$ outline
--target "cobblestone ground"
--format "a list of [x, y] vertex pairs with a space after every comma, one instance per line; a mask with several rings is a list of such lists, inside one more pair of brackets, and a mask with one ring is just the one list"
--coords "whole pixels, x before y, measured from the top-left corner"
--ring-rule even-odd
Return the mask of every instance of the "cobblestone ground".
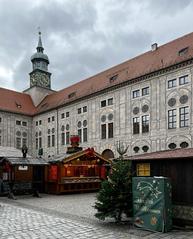
[[193, 238], [193, 231], [186, 231], [174, 230], [169, 233], [154, 233], [147, 231], [137, 230], [128, 224], [116, 225], [110, 221], [102, 223], [93, 217], [95, 212], [93, 207], [95, 199], [95, 194], [91, 193], [92, 194], [80, 194], [56, 196], [54, 195], [42, 195], [42, 198], [34, 198], [30, 196], [21, 196], [17, 197], [17, 200], [10, 200], [4, 197], [0, 199], [0, 239], [35, 239], [40, 238], [44, 239], [67, 238], [72, 239], [103, 238], [114, 239], [112, 238], [121, 239], [135, 239], [139, 238], [150, 239], [156, 239], [160, 238], [167, 239], [173, 238], [178, 239]]

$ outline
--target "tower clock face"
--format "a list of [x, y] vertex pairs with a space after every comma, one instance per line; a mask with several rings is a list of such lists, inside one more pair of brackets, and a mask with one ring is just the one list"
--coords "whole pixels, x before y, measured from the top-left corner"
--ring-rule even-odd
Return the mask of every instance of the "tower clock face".
[[36, 74], [32, 74], [30, 78], [31, 87], [32, 86], [37, 85], [38, 78]]
[[49, 76], [46, 74], [42, 72], [35, 72], [35, 73], [31, 75], [31, 86], [38, 85], [36, 86], [49, 87], [50, 83]]
[[45, 74], [41, 74], [40, 77], [39, 82], [40, 86], [46, 87], [49, 86], [49, 79], [47, 75]]

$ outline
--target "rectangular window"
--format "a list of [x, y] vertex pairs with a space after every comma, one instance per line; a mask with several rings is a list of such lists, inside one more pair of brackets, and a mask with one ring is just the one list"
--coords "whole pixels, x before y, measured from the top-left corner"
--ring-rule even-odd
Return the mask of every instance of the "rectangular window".
[[39, 137], [39, 148], [42, 148], [42, 139], [43, 138]]
[[83, 128], [83, 142], [87, 142], [87, 128]]
[[139, 117], [135, 117], [134, 119], [133, 117], [133, 134], [139, 134], [139, 125], [140, 127], [139, 122]]
[[51, 139], [50, 135], [48, 135], [47, 142], [47, 147], [49, 148], [51, 145]]
[[21, 121], [17, 120], [16, 121], [16, 125], [21, 125]]
[[189, 107], [183, 107], [179, 109], [180, 111], [180, 127], [188, 127], [189, 125]]
[[25, 121], [23, 121], [22, 124], [23, 126], [27, 126], [27, 122]]
[[21, 149], [21, 138], [17, 137], [16, 140], [16, 147], [17, 149]]
[[36, 149], [38, 149], [38, 138], [36, 138]]
[[61, 145], [64, 145], [65, 143], [65, 133], [61, 133]]
[[148, 163], [142, 163], [144, 164], [140, 163], [142, 164], [137, 164], [137, 176], [150, 176], [150, 164]]
[[109, 98], [108, 101], [108, 105], [110, 105], [108, 106], [113, 105], [113, 98]]
[[78, 108], [77, 112], [79, 113], [77, 114], [81, 114], [81, 108]]
[[66, 112], [66, 118], [68, 118], [70, 114], [68, 113], [70, 112]]
[[169, 80], [168, 83], [168, 88], [172, 88], [177, 86], [177, 80], [175, 79], [171, 79], [173, 80]]
[[87, 106], [84, 106], [83, 109], [83, 113], [87, 112]]
[[149, 95], [149, 87], [144, 87], [146, 88], [142, 88], [142, 96]]
[[42, 123], [41, 119], [40, 121], [39, 119], [39, 125], [43, 124]]
[[80, 144], [82, 141], [82, 129], [78, 129], [78, 135], [80, 139]]
[[104, 101], [101, 101], [101, 107], [106, 107], [106, 100], [102, 100]]
[[70, 142], [70, 132], [66, 132], [66, 144], [68, 145]]
[[52, 115], [52, 121], [56, 120], [55, 119], [54, 115], [53, 117]]
[[106, 124], [102, 124], [101, 127], [101, 137], [102, 139], [106, 139]]
[[149, 132], [149, 115], [146, 115], [142, 116], [142, 133], [146, 133]]
[[50, 116], [48, 119], [48, 124], [50, 121]]
[[188, 75], [184, 75], [186, 76], [179, 77], [179, 85], [183, 85], [189, 83]]
[[136, 98], [140, 96], [140, 90], [136, 90], [132, 92], [133, 99], [134, 98]]
[[63, 112], [61, 115], [61, 119], [63, 119], [65, 115]]
[[36, 126], [38, 126], [38, 121], [36, 121]]
[[25, 146], [23, 145], [27, 146], [27, 138], [23, 138], [22, 141], [22, 146]]
[[172, 109], [174, 110], [169, 110], [168, 113], [168, 129], [171, 129], [176, 128], [176, 109]]
[[2, 122], [2, 118], [0, 116], [0, 124]]
[[52, 147], [56, 146], [55, 145], [55, 135], [52, 135]]
[[108, 138], [113, 138], [113, 123], [108, 123]]

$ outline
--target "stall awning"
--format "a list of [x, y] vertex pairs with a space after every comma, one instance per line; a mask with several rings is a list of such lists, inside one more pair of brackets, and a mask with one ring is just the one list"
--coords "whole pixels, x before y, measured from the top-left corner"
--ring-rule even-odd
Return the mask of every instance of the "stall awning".
[[2, 162], [6, 161], [12, 165], [48, 165], [48, 163], [45, 159], [41, 158], [35, 158], [29, 157], [25, 158], [21, 157], [5, 157], [1, 159], [0, 158], [0, 163], [4, 163]]
[[138, 160], [153, 160], [170, 159], [189, 159], [193, 159], [193, 148], [187, 148], [185, 149], [180, 149], [168, 150], [155, 152], [142, 154], [138, 155], [136, 155], [124, 158], [127, 160], [137, 161]]
[[50, 163], [54, 163], [59, 162], [67, 163], [78, 158], [85, 156], [91, 157], [95, 157], [102, 160], [103, 161], [109, 164], [113, 163], [112, 162], [111, 160], [107, 159], [106, 159], [101, 155], [95, 151], [93, 150], [95, 149], [90, 148], [74, 153], [68, 154], [64, 153], [66, 154], [62, 154], [51, 158], [49, 160]]

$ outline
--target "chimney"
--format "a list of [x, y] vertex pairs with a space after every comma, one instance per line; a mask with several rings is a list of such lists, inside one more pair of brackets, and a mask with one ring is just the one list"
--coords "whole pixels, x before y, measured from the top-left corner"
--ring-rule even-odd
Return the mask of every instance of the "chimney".
[[153, 43], [151, 46], [151, 50], [154, 51], [158, 49], [158, 44], [157, 43]]

